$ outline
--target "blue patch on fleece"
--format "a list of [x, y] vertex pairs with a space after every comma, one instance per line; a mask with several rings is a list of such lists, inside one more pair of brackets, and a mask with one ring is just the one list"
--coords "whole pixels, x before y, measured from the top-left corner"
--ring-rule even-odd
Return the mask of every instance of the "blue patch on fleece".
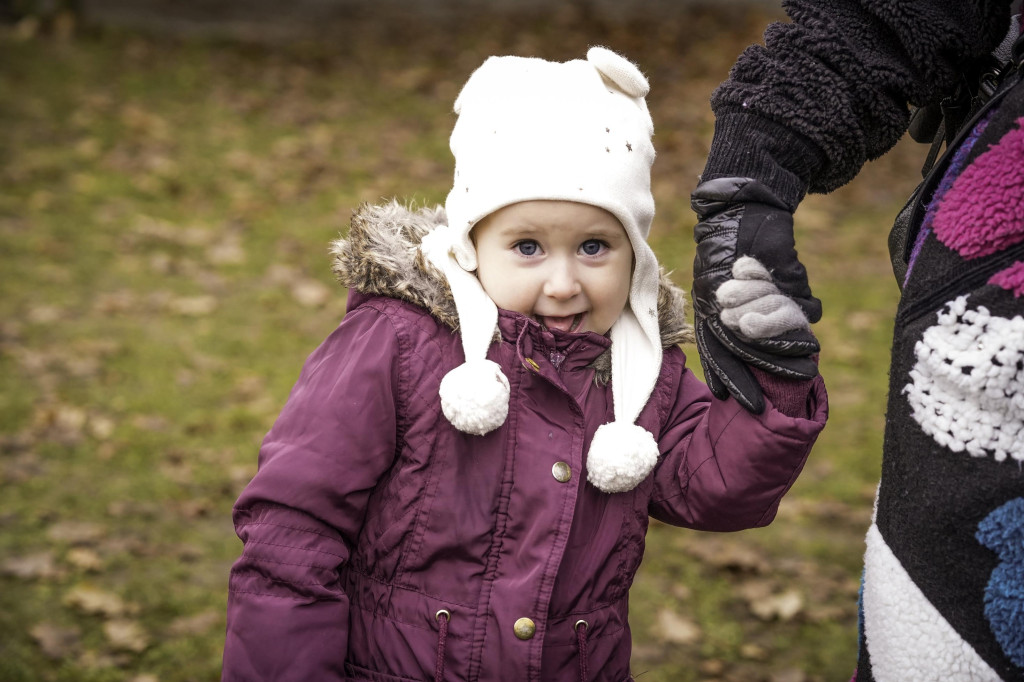
[[993, 571], [985, 591], [985, 605], [984, 612], [994, 635], [1007, 657], [1018, 667], [1024, 667], [1024, 498], [1017, 498], [1006, 503], [988, 515], [979, 525], [976, 537], [981, 544], [996, 552], [1001, 562]]

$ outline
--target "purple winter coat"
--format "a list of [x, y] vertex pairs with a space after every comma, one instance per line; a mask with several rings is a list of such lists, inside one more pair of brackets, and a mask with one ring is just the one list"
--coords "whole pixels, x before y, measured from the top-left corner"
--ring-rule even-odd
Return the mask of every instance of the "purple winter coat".
[[394, 205], [364, 208], [336, 250], [342, 281], [350, 287], [348, 312], [340, 325], [308, 359], [284, 409], [261, 446], [258, 472], [236, 503], [234, 521], [245, 550], [231, 571], [224, 680], [367, 680], [387, 682], [433, 680], [441, 662], [447, 680], [576, 680], [584, 650], [590, 682], [631, 680], [628, 590], [642, 557], [649, 516], [674, 525], [712, 531], [737, 530], [769, 524], [826, 420], [827, 406], [821, 378], [808, 383], [808, 419], [789, 418], [769, 405], [762, 415], [750, 415], [733, 400], [717, 401], [688, 369], [676, 343], [685, 329], [681, 294], [664, 280], [659, 312], [672, 347], [666, 349], [657, 387], [637, 422], [655, 435], [662, 456], [652, 474], [632, 491], [607, 495], [585, 481], [585, 456], [596, 427], [614, 418], [606, 368], [608, 339], [600, 335], [551, 333], [520, 313], [500, 312], [500, 340], [488, 350], [512, 384], [509, 413], [504, 425], [483, 437], [459, 433], [442, 415], [437, 394], [441, 377], [464, 360], [446, 288], [415, 254], [416, 240], [444, 214], [410, 210]]

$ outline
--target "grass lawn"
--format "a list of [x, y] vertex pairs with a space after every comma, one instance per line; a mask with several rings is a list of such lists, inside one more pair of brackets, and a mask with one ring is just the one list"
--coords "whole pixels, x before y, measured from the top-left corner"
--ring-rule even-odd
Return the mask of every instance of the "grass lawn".
[[[653, 83], [649, 102], [656, 128], [654, 249], [687, 291], [693, 250], [688, 195], [703, 164], [713, 122], [706, 100], [743, 46], [759, 39], [766, 16], [702, 10], [664, 22], [609, 25], [563, 18], [466, 23], [441, 30], [357, 22], [333, 44], [256, 45], [89, 30], [67, 39], [0, 28], [0, 681], [169, 681], [218, 680], [228, 568], [241, 549], [231, 527], [230, 506], [255, 469], [257, 445], [280, 409], [304, 359], [344, 315], [344, 292], [331, 281], [327, 248], [360, 203], [395, 196], [423, 203], [443, 202], [451, 181], [450, 108], [462, 82], [489, 53], [531, 54], [559, 60], [582, 56], [589, 44], [606, 44], [639, 62]], [[856, 598], [862, 548], [879, 467], [888, 351], [896, 292], [885, 249], [888, 226], [915, 179], [922, 149], [905, 142], [832, 197], [811, 197], [797, 212], [798, 245], [826, 314], [817, 328], [832, 405], [831, 422], [772, 528], [717, 536], [654, 525], [631, 601], [635, 676], [644, 682], [715, 680], [848, 680], [856, 658]]]

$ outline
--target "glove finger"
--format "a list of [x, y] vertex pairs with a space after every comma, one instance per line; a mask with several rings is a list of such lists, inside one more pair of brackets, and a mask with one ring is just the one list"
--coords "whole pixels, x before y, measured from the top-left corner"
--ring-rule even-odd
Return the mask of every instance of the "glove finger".
[[774, 295], [780, 295], [779, 289], [770, 281], [732, 279], [721, 284], [715, 293], [718, 303], [724, 308], [734, 307], [745, 304], [756, 299]]
[[717, 397], [724, 399], [725, 395], [719, 395], [723, 386], [745, 409], [754, 414], [760, 414], [764, 409], [764, 401], [761, 387], [745, 364], [725, 347], [718, 339], [705, 320], [698, 323], [696, 330], [697, 343], [708, 386]]
[[768, 270], [762, 263], [752, 256], [742, 256], [737, 259], [732, 268], [732, 274], [735, 279], [746, 280], [755, 280], [772, 281], [771, 273]]
[[[741, 360], [772, 374], [794, 379], [810, 379], [818, 374], [817, 363], [809, 356], [818, 351], [818, 345], [810, 331], [802, 332], [790, 332], [777, 338], [756, 340], [742, 339], [722, 324], [720, 320], [709, 318], [707, 322], [711, 333], [722, 346]], [[790, 345], [780, 343], [784, 338]], [[768, 341], [767, 347], [772, 350], [764, 350]]]
[[784, 357], [808, 357], [820, 352], [820, 344], [809, 327], [788, 331], [773, 337], [758, 339], [750, 339], [748, 344], [764, 352]]
[[800, 298], [794, 297], [794, 299], [801, 308], [810, 323], [815, 323], [821, 320], [822, 313], [822, 304], [819, 298], [810, 296], [806, 298]]
[[719, 379], [714, 365], [706, 361], [701, 357], [701, 364], [704, 370], [704, 375], [705, 381], [714, 396], [720, 400], [724, 400], [728, 398], [729, 394], [727, 387]]
[[[706, 317], [716, 314], [720, 309], [715, 295], [717, 290], [727, 278], [727, 273], [716, 268], [708, 272], [694, 277], [692, 289], [692, 304], [694, 308], [695, 314]], [[701, 272], [695, 260], [695, 272]]]
[[727, 327], [752, 340], [776, 337], [790, 331], [810, 328], [807, 320], [799, 306], [791, 299], [781, 294], [777, 294], [752, 301], [739, 307], [723, 309], [721, 313], [721, 320]]
[[705, 381], [715, 397], [723, 400], [728, 397], [728, 391], [718, 378], [716, 371], [716, 365], [711, 360], [711, 351], [707, 346], [705, 342], [706, 338], [711, 335], [705, 335], [699, 332], [706, 326], [698, 315], [695, 326], [695, 336], [699, 359], [704, 372]]
[[785, 358], [807, 357], [820, 352], [820, 345], [809, 327], [788, 331], [772, 337], [758, 338], [749, 337], [734, 329], [730, 329], [723, 324], [720, 319], [708, 318], [709, 322], [713, 327], [716, 335], [728, 348], [735, 344], [764, 354], [775, 355]]

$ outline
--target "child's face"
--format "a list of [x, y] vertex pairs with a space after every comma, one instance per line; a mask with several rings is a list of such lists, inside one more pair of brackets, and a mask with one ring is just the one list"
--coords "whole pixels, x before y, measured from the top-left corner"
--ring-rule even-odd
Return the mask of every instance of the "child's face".
[[618, 219], [604, 209], [576, 202], [540, 200], [520, 202], [500, 209], [480, 221], [471, 232], [478, 256], [477, 274], [485, 291], [498, 307], [531, 316], [547, 328], [565, 331], [607, 333], [627, 305], [633, 266], [633, 252], [628, 236]]

